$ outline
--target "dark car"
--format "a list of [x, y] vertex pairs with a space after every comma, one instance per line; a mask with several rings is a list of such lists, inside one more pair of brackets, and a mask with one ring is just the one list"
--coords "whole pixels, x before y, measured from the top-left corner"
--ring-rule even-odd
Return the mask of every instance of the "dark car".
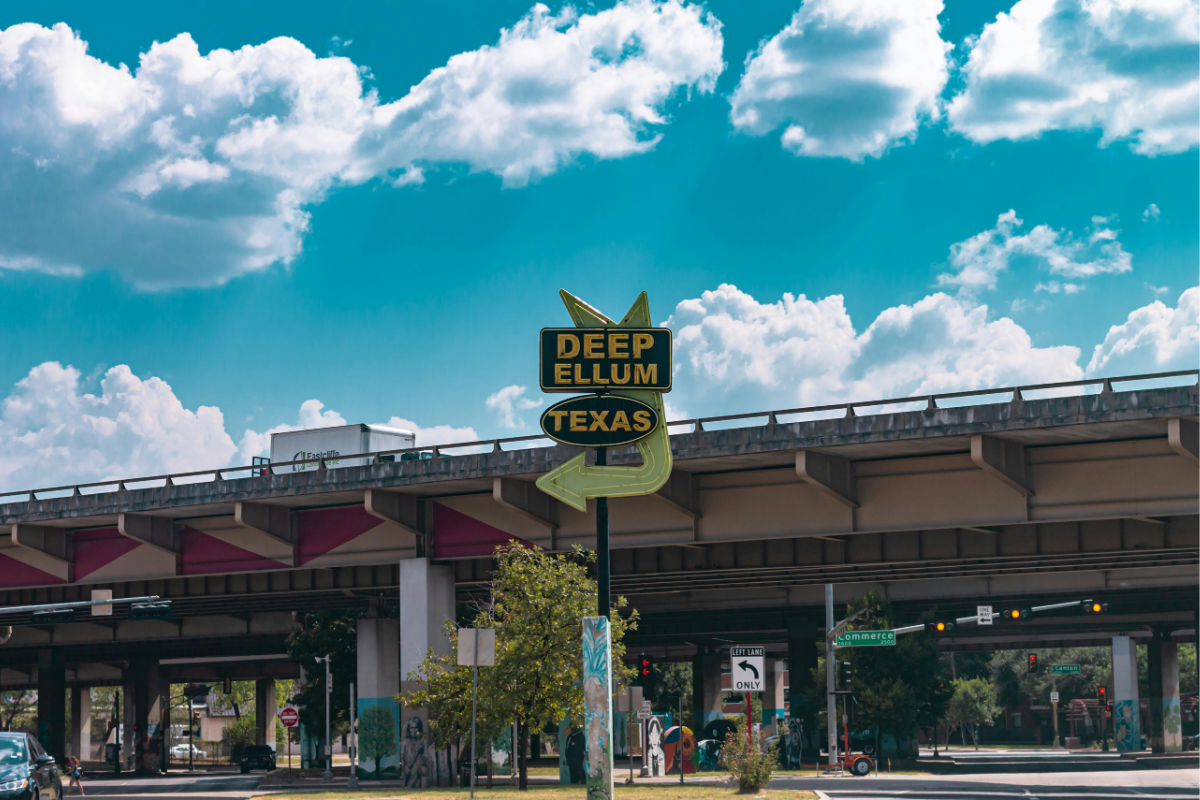
[[0, 800], [60, 800], [62, 793], [61, 778], [54, 758], [47, 754], [35, 737], [24, 733], [0, 733]]
[[274, 750], [268, 745], [251, 745], [244, 748], [240, 761], [240, 767], [241, 773], [245, 774], [254, 769], [274, 770], [276, 766], [276, 759]]

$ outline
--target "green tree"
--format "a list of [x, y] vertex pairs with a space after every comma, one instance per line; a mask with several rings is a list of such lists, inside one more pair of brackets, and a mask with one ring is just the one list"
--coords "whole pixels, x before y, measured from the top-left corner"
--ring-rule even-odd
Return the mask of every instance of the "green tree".
[[394, 718], [390, 708], [379, 705], [375, 705], [365, 710], [359, 719], [358, 746], [361, 758], [375, 761], [375, 778], [381, 778], [381, 759], [397, 753], [397, 732]]
[[1179, 678], [1181, 694], [1197, 692], [1198, 679], [1197, 672], [1197, 644], [1180, 644], [1178, 652]]
[[[597, 598], [596, 582], [588, 576], [588, 565], [595, 561], [595, 553], [577, 548], [573, 553], [554, 555], [512, 542], [497, 548], [489, 602], [477, 610], [472, 626], [496, 629], [496, 665], [479, 670], [479, 741], [489, 741], [513, 720], [517, 723], [519, 740], [516, 746], [520, 790], [528, 789], [526, 759], [530, 732], [565, 719], [581, 727], [584, 708], [582, 685], [582, 619], [595, 614]], [[432, 732], [440, 747], [469, 733], [471, 708], [471, 667], [457, 667], [457, 630], [449, 629], [452, 652], [447, 657], [431, 653], [407, 679], [424, 684], [422, 689], [399, 698], [406, 706], [429, 709]], [[614, 685], [620, 687], [633, 677], [633, 670], [623, 664], [625, 634], [636, 626], [637, 612], [620, 615], [628, 601], [618, 596], [610, 613]]]
[[0, 730], [9, 731], [16, 730], [26, 723], [36, 710], [36, 693], [27, 690], [0, 691]]
[[646, 693], [645, 698], [651, 701], [653, 707], [656, 711], [677, 713], [682, 697], [685, 719], [689, 719], [692, 709], [692, 665], [688, 663], [669, 663], [655, 665], [658, 672], [654, 691]]
[[302, 666], [305, 671], [305, 681], [294, 694], [294, 702], [298, 707], [300, 718], [310, 737], [318, 742], [317, 753], [324, 754], [325, 706], [325, 664], [316, 662], [316, 658], [331, 654], [332, 693], [328, 695], [330, 703], [331, 728], [335, 731], [345, 730], [349, 723], [349, 684], [356, 680], [357, 671], [356, 648], [357, 644], [356, 621], [363, 613], [357, 610], [326, 609], [307, 613], [302, 620], [303, 624], [289, 635], [286, 644], [290, 660]]
[[234, 764], [238, 763], [245, 748], [255, 743], [256, 737], [255, 715], [251, 714], [239, 718], [224, 728], [221, 735], [223, 741], [228, 743], [230, 763]]
[[972, 733], [975, 749], [978, 750], [978, 725], [992, 725], [994, 718], [1000, 714], [1002, 710], [997, 702], [997, 691], [989, 680], [982, 678], [953, 680], [953, 693], [948, 704], [946, 718], [947, 722], [959, 726], [962, 732], [964, 748], [966, 744], [965, 731], [969, 726]]
[[[943, 718], [952, 692], [948, 679], [948, 665], [939, 650], [935, 638], [923, 632], [898, 636], [894, 647], [857, 647], [837, 651], [838, 661], [852, 661], [854, 668], [853, 690], [858, 701], [859, 723], [864, 727], [878, 726], [881, 733], [892, 733], [903, 753], [907, 748], [907, 744], [919, 730], [932, 727]], [[866, 620], [851, 627], [859, 630], [896, 628], [898, 624], [892, 605], [876, 592], [870, 591], [860, 600], [852, 600], [848, 605], [848, 614], [867, 608]], [[825, 686], [822, 675], [819, 686]]]
[[220, 714], [232, 711], [236, 719], [241, 719], [244, 711], [255, 707], [256, 686], [254, 681], [232, 681], [230, 686], [231, 690], [230, 694], [225, 694], [222, 687], [214, 685], [210, 691], [208, 700], [212, 710]]
[[[1028, 651], [1018, 650], [998, 651], [993, 655], [989, 666], [991, 681], [998, 688], [1000, 704], [1010, 711], [1015, 711], [1025, 697], [1040, 703], [1048, 703], [1050, 691], [1055, 690], [1060, 692], [1060, 706], [1064, 707], [1074, 698], [1094, 698], [1096, 684], [1111, 686], [1111, 649], [1106, 647], [1080, 647], [1037, 650], [1041, 669], [1035, 673], [1028, 673]], [[1077, 674], [1054, 674], [1051, 670], [1052, 664], [1080, 664], [1081, 672]]]
[[738, 794], [756, 794], [770, 782], [772, 773], [779, 760], [777, 746], [765, 747], [763, 730], [748, 736], [746, 719], [742, 716], [735, 721], [735, 730], [728, 732], [720, 750], [719, 765], [730, 773], [730, 779], [738, 785]]

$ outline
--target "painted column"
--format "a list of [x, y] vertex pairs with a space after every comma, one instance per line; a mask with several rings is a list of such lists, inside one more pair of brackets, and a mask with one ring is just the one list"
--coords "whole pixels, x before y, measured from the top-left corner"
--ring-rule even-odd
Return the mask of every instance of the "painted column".
[[765, 674], [764, 679], [764, 691], [762, 695], [762, 722], [764, 726], [770, 726], [783, 719], [785, 710], [784, 676], [786, 667], [785, 661], [767, 658], [764, 661]]
[[697, 644], [697, 651], [693, 660], [693, 732], [699, 738], [706, 724], [713, 720], [722, 718], [723, 706], [723, 695], [721, 687], [720, 653], [711, 644]]
[[400, 691], [399, 645], [399, 621], [395, 619], [365, 618], [356, 622], [357, 646], [356, 711], [359, 721], [359, 777], [364, 779], [395, 778], [399, 775], [400, 707], [393, 697]]
[[611, 660], [611, 635], [609, 621], [605, 616], [584, 617], [583, 624], [583, 682], [585, 706], [584, 729], [586, 740], [585, 768], [588, 800], [612, 800], [614, 788], [612, 741], [612, 724], [611, 689], [612, 683]]
[[1142, 749], [1141, 741], [1139, 700], [1137, 678], [1136, 643], [1129, 636], [1114, 636], [1112, 640], [1113, 688], [1113, 716], [1114, 738], [1118, 751], [1137, 751]]
[[[455, 595], [453, 571], [448, 567], [431, 565], [427, 557], [400, 560], [399, 594], [400, 688], [402, 693], [417, 690], [421, 684], [408, 679], [420, 666], [431, 649], [439, 655], [450, 655], [450, 642], [443, 630], [446, 620], [455, 620]], [[405, 788], [431, 786], [437, 780], [436, 757], [429, 734], [427, 711], [401, 708], [399, 776]]]
[[270, 745], [274, 751], [276, 747], [276, 689], [274, 679], [267, 678], [255, 680], [255, 718], [256, 722], [255, 743], [259, 745]]
[[[133, 757], [132, 767], [143, 772], [154, 772], [158, 770], [161, 750], [161, 697], [158, 660], [141, 660], [133, 663], [128, 674], [130, 678], [127, 694], [132, 697], [133, 726], [130, 753]], [[151, 742], [151, 733], [155, 734], [157, 741]]]
[[80, 760], [91, 760], [91, 697], [89, 688], [75, 686], [72, 690], [71, 707], [71, 746], [72, 754]]
[[[814, 685], [812, 674], [818, 664], [818, 637], [812, 617], [793, 617], [788, 619], [788, 695], [789, 712], [788, 763], [798, 769], [803, 752], [817, 752], [816, 744], [819, 740], [819, 723], [813, 709], [806, 707], [801, 695]], [[805, 748], [801, 735], [801, 728], [812, 744]]]
[[38, 687], [37, 722], [37, 738], [49, 754], [53, 756], [62, 764], [65, 760], [65, 745], [64, 726], [66, 722], [66, 675], [62, 651], [58, 648], [46, 648], [38, 651], [37, 657], [38, 661], [37, 683]]
[[1150, 722], [1149, 741], [1153, 752], [1158, 753], [1181, 750], [1182, 744], [1178, 665], [1178, 645], [1160, 631], [1155, 631], [1148, 645], [1148, 663]]
[[121, 745], [120, 750], [121, 766], [123, 770], [130, 770], [134, 768], [135, 758], [134, 737], [135, 721], [135, 682], [134, 671], [132, 667], [124, 670], [122, 674], [121, 701]]

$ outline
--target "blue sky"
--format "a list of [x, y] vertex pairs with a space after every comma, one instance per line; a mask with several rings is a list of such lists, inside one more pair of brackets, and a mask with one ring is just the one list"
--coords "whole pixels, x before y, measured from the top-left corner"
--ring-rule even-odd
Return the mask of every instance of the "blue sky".
[[[947, 2], [879, 3], [605, 3], [536, 13], [527, 2], [435, 4], [122, 4], [42, 2], [0, 6], [0, 119], [0, 297], [0, 395], [10, 396], [0, 419], [5, 484], [234, 463], [262, 449], [262, 432], [283, 425], [399, 419], [427, 429], [425, 440], [528, 433], [537, 426], [535, 330], [567, 321], [556, 291], [562, 286], [614, 315], [647, 290], [655, 318], [675, 328], [680, 372], [670, 406], [678, 414], [714, 414], [828, 401], [1196, 366], [1198, 241], [1196, 4], [1093, 18], [1071, 4]], [[235, 51], [282, 37], [293, 40], [221, 62], [242, 88], [194, 78], [216, 49]], [[500, 86], [484, 103], [471, 91], [483, 82]]]

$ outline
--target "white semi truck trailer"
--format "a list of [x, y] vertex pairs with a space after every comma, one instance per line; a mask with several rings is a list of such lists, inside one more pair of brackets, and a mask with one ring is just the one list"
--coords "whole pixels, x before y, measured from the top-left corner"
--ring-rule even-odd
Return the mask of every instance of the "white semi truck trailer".
[[415, 447], [415, 434], [411, 431], [379, 425], [357, 424], [351, 425], [273, 433], [271, 439], [271, 464], [308, 459], [306, 463], [277, 467], [272, 470], [277, 474], [319, 469], [319, 459], [324, 459], [327, 467], [332, 468], [368, 464], [370, 459], [356, 456], [390, 450], [400, 450]]

